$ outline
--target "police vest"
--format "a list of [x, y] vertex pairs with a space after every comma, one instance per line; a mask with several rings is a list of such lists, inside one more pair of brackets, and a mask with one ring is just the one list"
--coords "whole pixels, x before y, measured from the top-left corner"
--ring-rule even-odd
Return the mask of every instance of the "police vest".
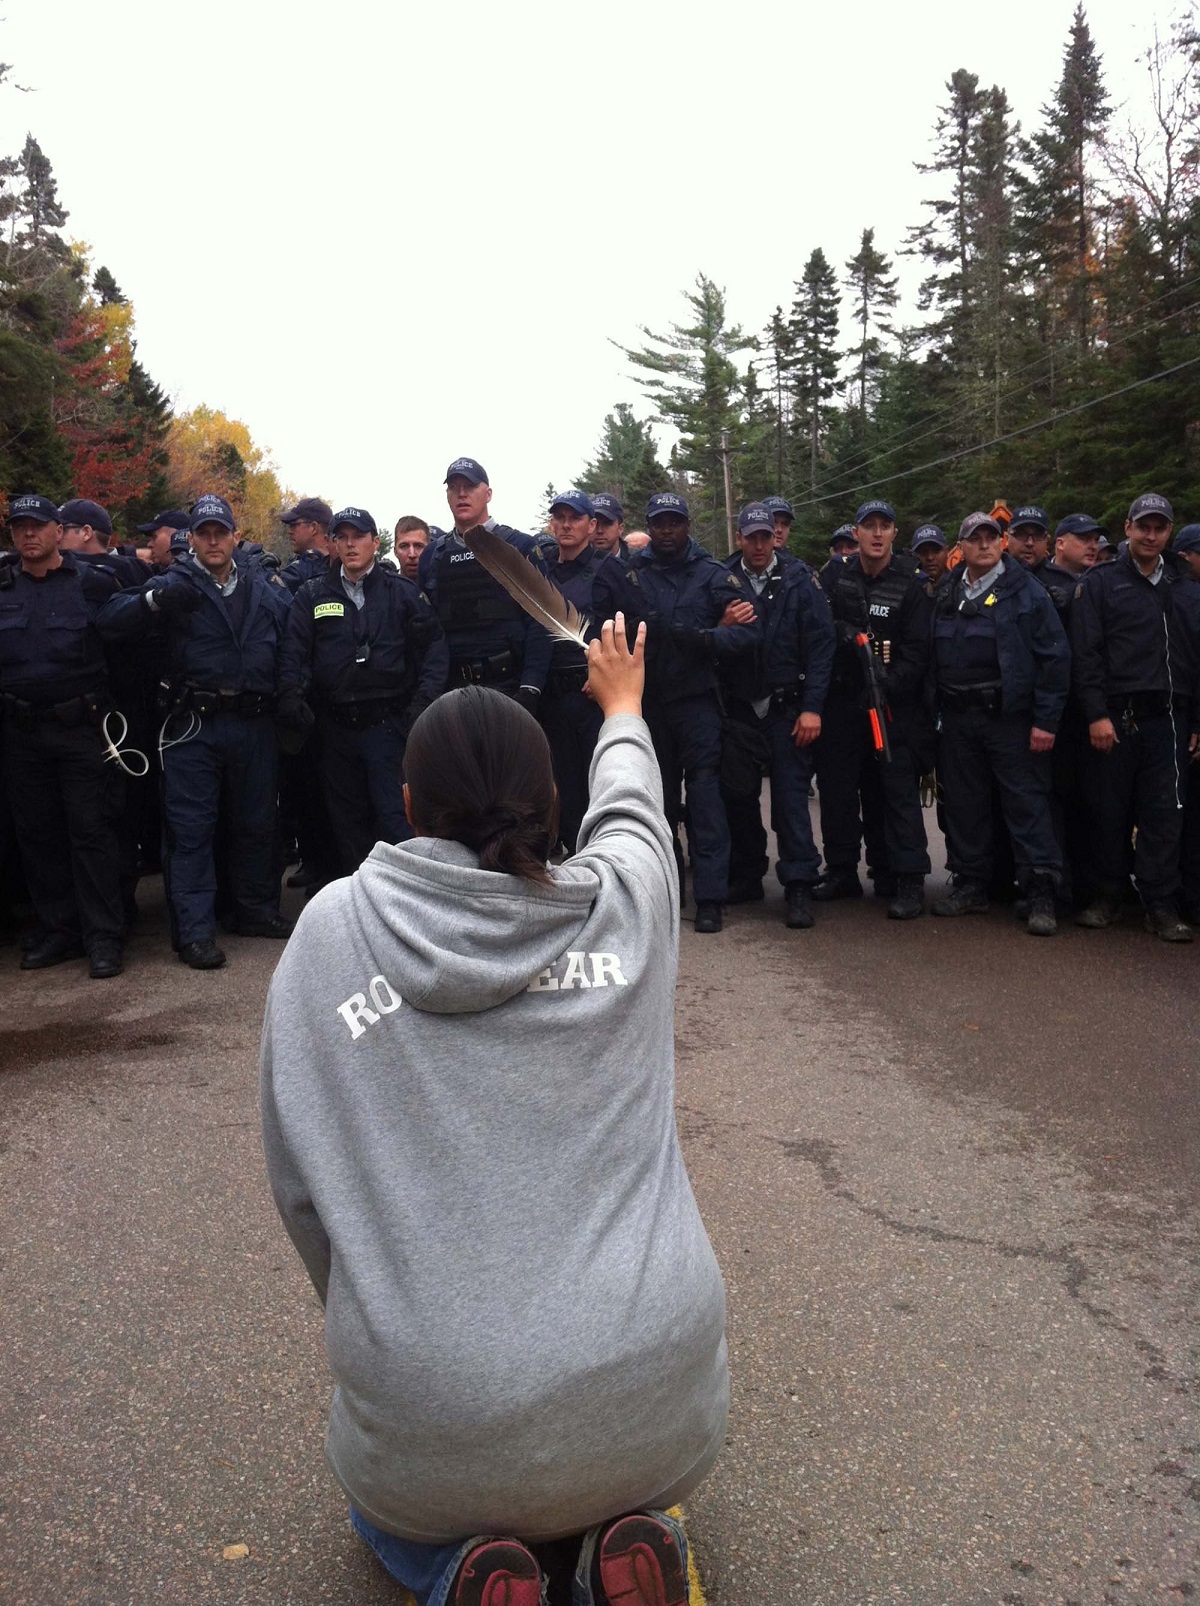
[[436, 577], [437, 613], [444, 632], [449, 636], [466, 633], [505, 635], [508, 627], [523, 622], [525, 616], [517, 604], [465, 547], [445, 542], [437, 553], [434, 569]]
[[963, 688], [984, 684], [997, 685], [1001, 679], [997, 637], [995, 585], [977, 599], [966, 600], [962, 584], [956, 579], [939, 598], [934, 618], [934, 652], [938, 682], [942, 687]]
[[860, 568], [843, 563], [830, 599], [835, 619], [868, 628], [878, 639], [890, 639], [897, 621], [900, 609], [917, 569], [903, 554], [895, 554], [878, 580], [868, 583]]

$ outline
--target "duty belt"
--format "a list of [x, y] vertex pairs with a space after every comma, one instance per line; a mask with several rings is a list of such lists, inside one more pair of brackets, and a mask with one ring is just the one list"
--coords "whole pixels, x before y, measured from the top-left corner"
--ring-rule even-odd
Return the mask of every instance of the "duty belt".
[[1106, 699], [1111, 716], [1117, 721], [1124, 719], [1135, 720], [1168, 715], [1171, 711], [1171, 697], [1166, 691], [1137, 691]]
[[517, 666], [512, 651], [506, 650], [493, 655], [476, 658], [460, 658], [451, 660], [450, 681], [462, 684], [474, 684], [487, 685], [510, 679], [515, 675]]
[[1002, 706], [1002, 687], [998, 682], [962, 687], [941, 686], [938, 691], [938, 701], [941, 708], [951, 710], [961, 710], [979, 707], [989, 714], [1000, 714]]
[[381, 723], [388, 718], [402, 714], [407, 704], [405, 699], [398, 697], [374, 698], [330, 704], [323, 710], [333, 722], [343, 728], [354, 729], [370, 728]]
[[274, 707], [274, 697], [270, 694], [226, 688], [207, 688], [187, 683], [168, 701], [172, 710], [194, 712], [202, 718], [220, 714], [241, 718], [256, 718], [271, 714]]
[[587, 680], [589, 672], [586, 664], [575, 665], [553, 668], [548, 675], [545, 690], [551, 695], [561, 696], [581, 691]]
[[86, 693], [55, 704], [35, 704], [9, 693], [4, 693], [0, 698], [0, 704], [6, 717], [20, 730], [28, 731], [42, 724], [56, 723], [64, 727], [74, 727], [86, 721], [98, 722], [113, 705], [107, 693]]

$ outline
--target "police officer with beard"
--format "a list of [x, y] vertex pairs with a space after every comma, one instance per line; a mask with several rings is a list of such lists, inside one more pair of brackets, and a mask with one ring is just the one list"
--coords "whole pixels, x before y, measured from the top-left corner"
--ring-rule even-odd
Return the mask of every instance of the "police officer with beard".
[[[797, 558], [781, 563], [772, 511], [765, 503], [744, 506], [738, 517], [739, 557], [733, 572], [742, 580], [763, 628], [761, 646], [729, 661], [722, 677], [729, 717], [761, 735], [768, 752], [772, 823], [778, 842], [777, 874], [785, 890], [787, 927], [805, 930], [814, 924], [809, 892], [819, 875], [820, 861], [813, 837], [808, 798], [812, 772], [812, 747], [820, 735], [835, 646], [835, 632], [827, 600], [813, 569]], [[760, 787], [735, 793], [726, 785], [724, 794], [731, 839], [729, 902], [756, 901], [763, 896], [762, 879], [768, 865], [766, 834], [761, 820]]]
[[[539, 712], [551, 751], [559, 797], [559, 835], [569, 854], [573, 852], [589, 798], [589, 768], [602, 721], [601, 709], [582, 691], [588, 675], [584, 651], [573, 643], [556, 640]], [[555, 539], [556, 560], [547, 567], [551, 581], [590, 623], [589, 638], [598, 638], [601, 624], [623, 606], [624, 570], [618, 559], [594, 547], [596, 520], [593, 501], [587, 494], [573, 488], [558, 495], [550, 510], [550, 530]]]
[[1003, 819], [1012, 842], [1018, 881], [1029, 902], [1027, 929], [1031, 935], [1051, 935], [1056, 931], [1055, 900], [1061, 880], [1062, 854], [1052, 826], [1050, 755], [1069, 688], [1070, 656], [1066, 636], [1049, 595], [1019, 560], [1004, 556], [1000, 524], [989, 515], [978, 511], [963, 521], [958, 538], [965, 559], [938, 594], [934, 606], [932, 680], [940, 724], [937, 770], [944, 793], [949, 867], [955, 880], [951, 893], [933, 904], [934, 915], [951, 916], [986, 912], [994, 851], [992, 788], [998, 786]]
[[235, 931], [246, 936], [283, 938], [292, 928], [279, 912], [279, 884], [274, 862], [278, 751], [273, 720], [278, 659], [291, 597], [280, 578], [255, 561], [235, 562], [236, 521], [226, 500], [205, 494], [192, 506], [192, 555], [141, 590], [119, 593], [104, 606], [97, 624], [107, 638], [119, 642], [156, 629], [165, 637], [170, 668], [159, 706], [163, 715], [163, 807], [168, 849], [165, 868], [174, 940], [181, 961], [195, 969], [216, 969], [226, 961], [215, 941], [217, 884], [214, 851], [219, 814], [227, 806]]
[[121, 772], [106, 760], [102, 721], [113, 706], [98, 615], [115, 588], [114, 579], [61, 550], [63, 531], [59, 508], [46, 496], [22, 495], [11, 500], [8, 518], [16, 556], [0, 561], [0, 708], [4, 748], [4, 780], [38, 928], [21, 961], [22, 970], [42, 969], [87, 954], [93, 979], [115, 978], [122, 970], [123, 917], [119, 885], [116, 828], [121, 796]]
[[1076, 924], [1097, 930], [1117, 921], [1128, 882], [1131, 827], [1137, 827], [1132, 870], [1150, 932], [1166, 942], [1191, 942], [1194, 932], [1180, 919], [1180, 837], [1184, 801], [1179, 752], [1194, 754], [1200, 746], [1200, 655], [1188, 611], [1175, 605], [1175, 587], [1189, 583], [1163, 555], [1174, 523], [1171, 505], [1164, 496], [1150, 492], [1134, 499], [1125, 526], [1128, 547], [1114, 562], [1092, 568], [1079, 585], [1071, 614], [1074, 689], [1088, 728], [1085, 783], [1092, 810], [1097, 887], [1093, 902], [1077, 916]]
[[481, 524], [544, 569], [532, 537], [499, 523], [488, 514], [492, 493], [485, 469], [476, 460], [462, 456], [450, 464], [446, 474], [447, 499], [455, 529], [423, 553], [418, 571], [419, 585], [430, 600], [444, 632], [450, 651], [449, 687], [470, 684], [488, 685], [511, 696], [535, 716], [551, 659], [551, 639], [486, 571], [462, 541], [462, 533]]
[[[685, 500], [674, 492], [652, 495], [646, 507], [649, 547], [634, 554], [626, 574], [627, 616], [647, 621], [645, 717], [659, 761], [667, 819], [675, 830], [681, 817], [681, 790], [686, 787], [696, 933], [720, 932], [728, 889], [730, 834], [720, 790], [721, 730], [718, 665], [753, 650], [761, 640], [761, 629], [741, 578], [725, 569], [690, 536], [690, 514]], [[732, 603], [732, 613], [740, 622], [722, 623]]]
[[[831, 605], [838, 638], [832, 683], [815, 752], [826, 871], [812, 891], [816, 901], [862, 897], [857, 867], [864, 836], [868, 870], [878, 896], [889, 897], [888, 918], [909, 920], [923, 914], [923, 882], [931, 869], [919, 792], [919, 776], [932, 767], [931, 733], [922, 700], [930, 649], [930, 602], [914, 558], [893, 552], [897, 521], [890, 503], [871, 500], [858, 508], [853, 528], [858, 550], [826, 564], [819, 575]], [[855, 639], [867, 635], [877, 680], [886, 701], [885, 721], [891, 759], [876, 750], [868, 713], [868, 684], [864, 652]]]
[[353, 873], [380, 840], [393, 844], [411, 837], [403, 802], [403, 760], [407, 733], [418, 714], [444, 691], [449, 658], [444, 638], [428, 603], [414, 585], [390, 566], [378, 561], [380, 543], [374, 519], [364, 508], [348, 507], [330, 517], [334, 560], [325, 574], [300, 586], [290, 611], [280, 665], [277, 722], [300, 736], [311, 722], [308, 700], [316, 707], [319, 739], [319, 771], [344, 875]]

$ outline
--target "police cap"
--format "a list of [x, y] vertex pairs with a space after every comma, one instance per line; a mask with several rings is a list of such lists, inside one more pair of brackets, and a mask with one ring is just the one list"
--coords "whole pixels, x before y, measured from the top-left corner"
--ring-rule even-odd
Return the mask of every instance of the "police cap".
[[65, 525], [89, 526], [105, 536], [111, 536], [113, 529], [111, 518], [105, 509], [95, 502], [88, 499], [72, 499], [63, 504], [60, 510], [61, 522]]
[[1087, 537], [1093, 535], [1101, 536], [1105, 533], [1103, 526], [1086, 514], [1072, 514], [1061, 519], [1056, 526], [1054, 533], [1056, 539], [1063, 536]]
[[971, 513], [963, 520], [959, 530], [958, 539], [961, 542], [968, 539], [982, 529], [989, 529], [998, 535], [1002, 535], [1003, 531], [997, 519], [990, 514], [979, 511]]
[[1193, 523], [1183, 527], [1173, 538], [1171, 550], [1178, 553], [1191, 552], [1200, 552], [1200, 524]]
[[911, 550], [915, 553], [921, 546], [934, 546], [945, 549], [948, 544], [946, 536], [938, 525], [930, 523], [920, 526], [914, 533], [911, 543]]
[[840, 542], [847, 542], [856, 546], [857, 541], [852, 524], [843, 524], [834, 531], [830, 538], [829, 546], [833, 550]]
[[349, 506], [332, 515], [331, 529], [335, 537], [342, 525], [349, 525], [361, 533], [377, 536], [378, 532], [373, 516], [365, 509]]
[[144, 534], [149, 534], [163, 527], [169, 527], [176, 530], [187, 530], [191, 523], [191, 516], [187, 511], [177, 510], [163, 510], [151, 520], [136, 527], [138, 532]]
[[1167, 498], [1157, 493], [1145, 493], [1134, 500], [1129, 509], [1128, 520], [1133, 523], [1145, 516], [1156, 516], [1164, 518], [1169, 523], [1173, 522], [1174, 516], [1171, 504]]
[[449, 466], [446, 472], [444, 483], [448, 483], [453, 477], [463, 477], [473, 484], [490, 484], [487, 473], [479, 462], [469, 457], [458, 457]]
[[24, 494], [11, 500], [9, 506], [9, 523], [22, 519], [32, 520], [40, 523], [52, 522], [62, 523], [59, 507], [48, 498], [37, 494]]
[[551, 504], [551, 511], [560, 506], [569, 508], [590, 518], [595, 516], [595, 508], [591, 497], [578, 489], [570, 489], [556, 495]]
[[855, 514], [854, 525], [860, 525], [869, 517], [873, 515], [882, 515], [888, 522], [896, 523], [896, 515], [893, 507], [884, 500], [871, 500], [860, 505]]
[[774, 535], [774, 515], [764, 502], [756, 502], [745, 505], [739, 513], [737, 524], [738, 533], [745, 535], [755, 530]]
[[782, 515], [794, 521], [794, 511], [790, 503], [781, 496], [773, 495], [762, 499], [762, 503], [773, 515]]
[[685, 499], [673, 491], [653, 494], [648, 501], [645, 516], [648, 523], [658, 516], [668, 515], [681, 518], [690, 522], [690, 513]]
[[280, 521], [288, 527], [302, 521], [312, 521], [328, 529], [333, 517], [331, 509], [323, 500], [316, 498], [304, 498], [299, 501], [288, 511], [280, 515]]
[[1045, 532], [1049, 531], [1049, 523], [1048, 516], [1044, 509], [1035, 505], [1024, 505], [1017, 508], [1012, 515], [1010, 529], [1022, 525], [1033, 525]]
[[624, 511], [622, 506], [615, 496], [608, 493], [597, 493], [591, 498], [596, 517], [615, 523], [624, 522]]
[[225, 499], [213, 494], [204, 494], [194, 503], [191, 510], [190, 528], [194, 530], [206, 522], [216, 522], [232, 532], [236, 529], [236, 523], [230, 505]]

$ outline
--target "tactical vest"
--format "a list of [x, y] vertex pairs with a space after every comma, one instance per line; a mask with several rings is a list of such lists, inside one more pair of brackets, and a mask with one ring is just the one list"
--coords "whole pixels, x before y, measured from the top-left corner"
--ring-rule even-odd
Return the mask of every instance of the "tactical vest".
[[844, 563], [829, 599], [835, 620], [868, 628], [875, 637], [882, 640], [890, 639], [903, 602], [915, 573], [915, 566], [910, 567], [903, 554], [895, 554], [879, 580], [868, 583], [861, 570]]
[[521, 609], [466, 548], [446, 541], [437, 553], [434, 568], [436, 576], [437, 615], [447, 637], [463, 633], [506, 634], [506, 627], [523, 621], [524, 616]]

